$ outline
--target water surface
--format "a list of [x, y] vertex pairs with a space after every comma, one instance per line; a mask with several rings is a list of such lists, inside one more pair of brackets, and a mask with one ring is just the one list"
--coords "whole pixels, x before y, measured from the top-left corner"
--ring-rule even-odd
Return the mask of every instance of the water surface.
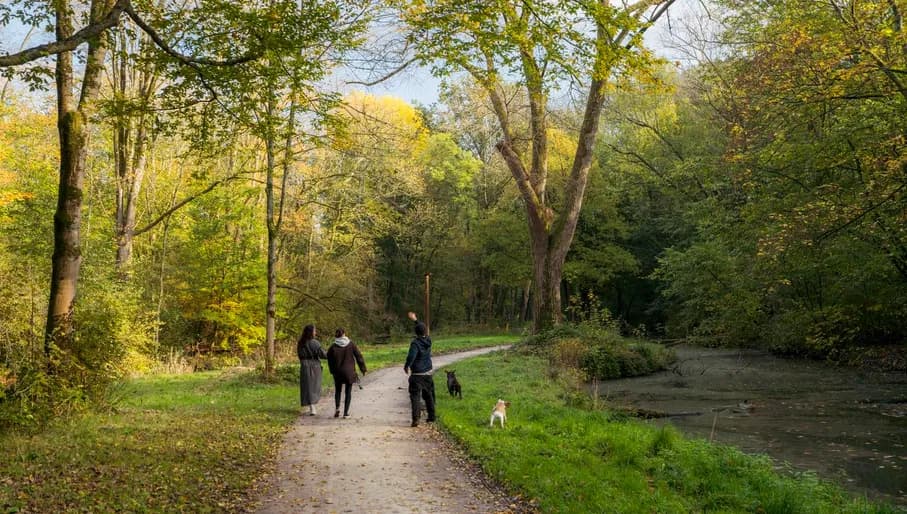
[[737, 447], [746, 452], [767, 454], [779, 462], [788, 462], [795, 470], [810, 470], [859, 494], [907, 506], [907, 374], [858, 370], [833, 366], [818, 362], [783, 359], [759, 351], [718, 349], [678, 346], [678, 360], [672, 370], [645, 377], [607, 381], [599, 386], [600, 394], [612, 402], [632, 407], [685, 415], [650, 421], [658, 424], [671, 423], [686, 434]]

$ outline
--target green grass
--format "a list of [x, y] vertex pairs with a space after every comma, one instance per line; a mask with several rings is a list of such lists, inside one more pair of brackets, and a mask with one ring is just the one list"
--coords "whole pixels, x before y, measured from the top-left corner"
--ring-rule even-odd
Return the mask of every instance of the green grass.
[[[712, 445], [702, 440], [687, 440], [671, 427], [662, 429], [601, 411], [572, 407], [576, 402], [574, 391], [548, 375], [546, 359], [505, 351], [456, 364], [457, 374], [463, 386], [463, 401], [448, 398], [443, 373], [435, 374], [438, 391], [440, 423], [491, 475], [536, 502], [543, 512], [566, 513], [606, 512], [611, 513], [755, 512], [792, 514], [801, 513], [874, 513], [897, 512], [893, 507], [873, 505], [861, 499], [854, 499], [839, 488], [805, 474], [793, 478], [776, 473], [769, 458], [746, 455], [734, 449]], [[510, 401], [507, 429], [488, 428], [490, 411], [498, 397]]]
[[8, 434], [0, 438], [0, 512], [55, 512], [84, 511], [172, 512], [177, 511], [210, 512], [234, 511], [246, 503], [256, 480], [274, 455], [282, 433], [297, 415], [296, 387], [290, 384], [260, 384], [246, 376], [208, 372], [188, 375], [158, 376], [130, 381], [118, 392], [124, 399], [110, 412], [94, 413], [55, 423], [35, 436]]
[[[441, 355], [485, 347], [518, 343], [519, 337], [510, 335], [468, 335], [466, 336], [449, 336], [433, 338], [432, 355]], [[384, 344], [364, 343], [356, 342], [366, 362], [369, 372], [392, 366], [403, 367], [409, 347], [409, 342], [403, 342]], [[298, 381], [299, 366], [298, 362], [292, 362], [281, 366], [278, 370], [279, 375], [289, 381]], [[325, 388], [333, 387], [330, 377], [326, 375], [324, 383]], [[322, 340], [322, 347], [327, 351], [331, 342]], [[327, 368], [326, 363], [323, 367], [327, 374]]]
[[[298, 414], [298, 369], [298, 365], [282, 370], [281, 376], [291, 379], [269, 384], [261, 383], [250, 373], [240, 374], [234, 371], [155, 376], [129, 381], [114, 392], [122, 399], [111, 409], [55, 422], [38, 434], [0, 434], [0, 513], [17, 512], [234, 512], [242, 509], [256, 489], [256, 481], [272, 463], [282, 435]], [[362, 349], [371, 371], [391, 365], [402, 365], [409, 345], [363, 345]], [[439, 338], [434, 344], [436, 354], [511, 342], [515, 339], [504, 335]]]
[[[516, 343], [519, 339], [519, 336], [503, 335], [469, 335], [465, 336], [456, 336], [432, 338], [432, 355], [440, 355], [484, 347]], [[382, 344], [357, 344], [362, 352], [369, 370], [376, 370], [390, 366], [403, 366], [409, 347], [409, 342], [404, 343]], [[329, 342], [322, 344], [327, 348]]]

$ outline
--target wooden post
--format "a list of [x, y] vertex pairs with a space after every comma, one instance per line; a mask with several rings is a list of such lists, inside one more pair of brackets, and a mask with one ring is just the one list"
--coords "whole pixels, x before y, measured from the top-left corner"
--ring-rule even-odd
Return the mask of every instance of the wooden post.
[[430, 335], [430, 273], [425, 273], [425, 281], [424, 304], [425, 319], [426, 331], [426, 335]]

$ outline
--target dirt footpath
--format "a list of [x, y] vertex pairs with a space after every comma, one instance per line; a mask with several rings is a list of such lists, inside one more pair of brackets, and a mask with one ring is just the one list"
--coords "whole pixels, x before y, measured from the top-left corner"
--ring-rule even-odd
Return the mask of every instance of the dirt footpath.
[[[523, 510], [461, 457], [423, 418], [419, 428], [412, 428], [406, 376], [400, 365], [363, 376], [363, 390], [354, 388], [349, 419], [333, 418], [333, 392], [322, 396], [317, 416], [301, 416], [286, 435], [278, 457], [277, 468], [257, 506], [260, 513], [425, 513], [504, 512]], [[435, 357], [433, 363], [436, 369], [456, 361], [507, 347], [495, 347]], [[438, 390], [437, 396], [446, 395], [446, 391]]]

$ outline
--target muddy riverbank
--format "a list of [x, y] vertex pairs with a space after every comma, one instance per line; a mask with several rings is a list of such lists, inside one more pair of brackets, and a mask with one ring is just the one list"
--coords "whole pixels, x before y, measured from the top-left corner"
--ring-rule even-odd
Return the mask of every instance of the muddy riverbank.
[[678, 360], [672, 370], [649, 376], [603, 382], [599, 387], [600, 395], [611, 402], [628, 407], [685, 415], [652, 420], [656, 424], [671, 423], [686, 434], [737, 447], [746, 452], [767, 454], [779, 462], [788, 462], [796, 470], [810, 470], [857, 493], [907, 506], [907, 374], [834, 367], [823, 363], [782, 359], [759, 351], [719, 349], [679, 346], [677, 350]]

